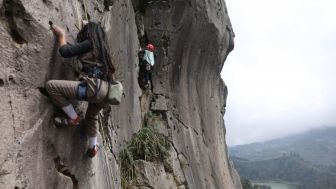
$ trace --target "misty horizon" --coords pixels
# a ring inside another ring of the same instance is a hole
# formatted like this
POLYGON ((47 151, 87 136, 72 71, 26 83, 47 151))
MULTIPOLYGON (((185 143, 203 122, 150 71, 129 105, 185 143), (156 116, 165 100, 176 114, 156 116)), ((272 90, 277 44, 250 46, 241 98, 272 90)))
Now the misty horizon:
POLYGON ((299 135, 311 132, 324 130, 325 129, 332 129, 332 128, 336 129, 336 126, 328 126, 324 125, 319 127, 309 129, 304 131, 295 133, 291 133, 287 135, 269 139, 258 141, 253 142, 249 143, 233 145, 227 145, 230 147, 234 147, 247 145, 254 144, 264 143, 271 142, 271 141, 285 139, 285 138, 299 135))
POLYGON ((304 1, 300 0, 269 1, 265 0, 250 1, 236 0, 228 0, 226 1, 235 37, 235 48, 228 56, 222 72, 222 76, 228 88, 228 94, 225 118, 228 145, 237 145, 269 140, 302 132, 325 125, 336 126, 336 91, 335 86, 336 80, 335 73, 336 67, 334 63, 336 59, 335 47, 336 41, 336 21, 335 2, 328 0, 317 1, 309 0, 304 1))

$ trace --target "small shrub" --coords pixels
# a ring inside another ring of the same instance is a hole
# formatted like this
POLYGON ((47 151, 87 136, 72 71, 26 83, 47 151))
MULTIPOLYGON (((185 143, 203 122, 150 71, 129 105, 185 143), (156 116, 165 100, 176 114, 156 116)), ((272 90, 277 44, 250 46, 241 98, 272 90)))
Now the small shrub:
POLYGON ((120 152, 119 157, 121 169, 121 182, 123 188, 130 184, 131 181, 135 179, 134 160, 143 160, 152 162, 155 161, 159 161, 165 163, 169 158, 170 141, 167 137, 153 129, 154 128, 144 127, 136 134, 134 136, 131 141, 128 142, 125 149, 120 152))

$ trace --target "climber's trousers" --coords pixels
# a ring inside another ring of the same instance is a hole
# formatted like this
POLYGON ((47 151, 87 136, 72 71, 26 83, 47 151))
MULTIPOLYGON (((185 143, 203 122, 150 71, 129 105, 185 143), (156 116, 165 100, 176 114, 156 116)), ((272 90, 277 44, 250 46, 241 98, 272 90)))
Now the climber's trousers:
MULTIPOLYGON (((98 125, 98 116, 100 111, 104 106, 105 104, 104 100, 108 92, 108 83, 104 81, 103 82, 97 95, 95 95, 97 89, 96 86, 100 87, 99 86, 101 80, 97 79, 87 78, 85 80, 87 84, 87 89, 86 93, 87 99, 85 99, 89 102, 85 117, 85 123, 86 132, 89 137, 94 137, 97 135, 98 125)), ((69 105, 73 101, 77 100, 77 92, 80 81, 56 80, 51 80, 46 83, 46 88, 52 100, 56 106, 63 107, 69 105)))

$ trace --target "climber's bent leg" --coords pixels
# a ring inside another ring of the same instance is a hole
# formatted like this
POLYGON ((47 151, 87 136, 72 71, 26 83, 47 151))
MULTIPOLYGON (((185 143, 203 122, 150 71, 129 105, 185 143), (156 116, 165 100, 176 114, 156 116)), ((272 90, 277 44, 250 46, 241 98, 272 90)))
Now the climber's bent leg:
POLYGON ((46 89, 55 105, 61 107, 62 109, 67 115, 70 119, 65 119, 61 117, 54 118, 54 122, 56 126, 71 125, 76 126, 74 125, 78 125, 80 121, 79 117, 74 109, 72 103, 71 105, 70 100, 75 100, 77 96, 77 90, 79 83, 78 81, 56 80, 49 80, 46 85, 46 89))
POLYGON ((98 124, 98 116, 100 111, 104 106, 104 104, 102 103, 89 103, 86 113, 85 120, 85 124, 86 132, 88 137, 95 137, 97 136, 98 124))
POLYGON ((86 79, 87 87, 87 101, 89 102, 88 107, 86 112, 85 121, 86 132, 88 137, 96 137, 98 128, 98 117, 99 113, 106 103, 104 101, 108 92, 109 83, 105 81, 90 78, 92 79, 86 79), (98 91, 95 89, 99 89, 98 91))
POLYGON ((98 150, 97 145, 97 132, 99 124, 98 121, 99 113, 102 108, 103 108, 104 104, 102 103, 97 103, 99 104, 93 103, 89 103, 85 118, 85 126, 87 135, 89 138, 89 147, 87 153, 91 158, 95 156, 96 155, 98 150))
POLYGON ((65 107, 72 103, 69 102, 72 101, 76 100, 77 96, 77 89, 80 82, 78 81, 57 80, 51 80, 46 83, 46 89, 50 96, 54 104, 59 107, 65 107))
POLYGON ((151 70, 148 74, 149 74, 149 79, 151 90, 153 91, 154 86, 153 85, 152 74, 151 70))

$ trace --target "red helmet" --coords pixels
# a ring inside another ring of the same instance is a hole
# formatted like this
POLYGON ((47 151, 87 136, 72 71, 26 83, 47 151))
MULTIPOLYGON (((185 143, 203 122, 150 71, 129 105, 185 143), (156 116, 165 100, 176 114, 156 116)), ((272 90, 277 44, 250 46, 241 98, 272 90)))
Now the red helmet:
POLYGON ((146 45, 147 50, 152 51, 150 52, 154 52, 155 49, 153 44, 149 43, 146 45))

